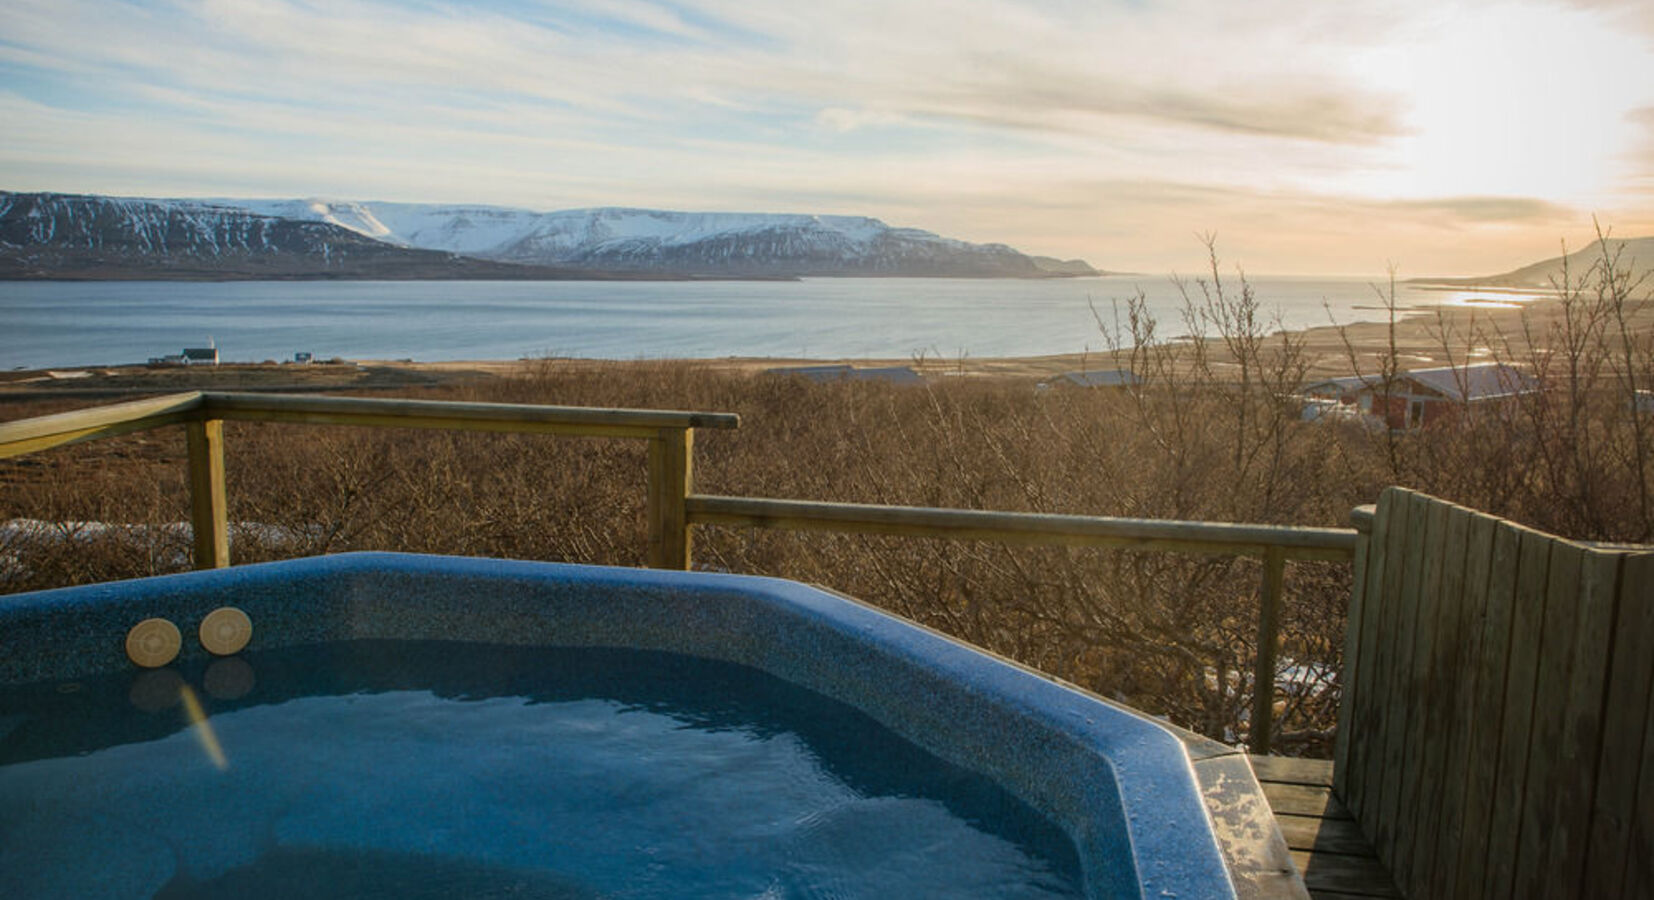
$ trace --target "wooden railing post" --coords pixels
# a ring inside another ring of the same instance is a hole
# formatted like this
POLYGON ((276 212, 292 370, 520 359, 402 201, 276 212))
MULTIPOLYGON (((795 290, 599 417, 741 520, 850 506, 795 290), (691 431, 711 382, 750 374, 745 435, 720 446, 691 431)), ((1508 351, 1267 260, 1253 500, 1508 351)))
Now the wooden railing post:
POLYGON ((1285 557, 1280 547, 1269 547, 1265 553, 1254 674, 1254 694, 1248 747, 1254 755, 1265 755, 1270 752, 1273 712, 1275 672, 1278 653, 1285 557))
POLYGON ((186 423, 187 445, 191 498, 195 569, 228 567, 230 563, 223 444, 223 422, 218 419, 197 419, 186 423))
MULTIPOLYGON (((1357 533, 1353 565, 1351 597, 1347 612, 1345 645, 1342 668, 1339 674, 1340 704, 1336 722, 1334 784, 1340 791, 1346 788, 1352 748, 1351 739, 1354 704, 1361 668, 1371 667, 1371 661, 1361 657, 1368 591, 1369 570, 1375 563, 1373 536, 1376 505, 1361 505, 1352 510, 1350 520, 1357 533)), ((1383 562, 1381 553, 1375 564, 1382 569, 1383 562)))
POLYGON ((656 436, 648 441, 648 557, 645 564, 654 568, 688 570, 693 562, 686 501, 693 488, 693 428, 660 428, 656 436))

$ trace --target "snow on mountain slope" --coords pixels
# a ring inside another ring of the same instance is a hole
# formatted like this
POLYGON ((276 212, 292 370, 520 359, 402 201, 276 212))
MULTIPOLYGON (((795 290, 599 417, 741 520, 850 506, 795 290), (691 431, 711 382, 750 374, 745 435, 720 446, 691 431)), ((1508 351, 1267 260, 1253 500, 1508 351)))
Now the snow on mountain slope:
MULTIPOLYGON (((39 226, 85 232, 68 238, 86 251, 112 241, 131 253, 215 254, 222 248, 248 252, 308 255, 320 251, 325 264, 332 250, 362 242, 353 249, 389 263, 391 250, 439 252, 504 263, 627 276, 854 276, 1043 277, 1095 273, 1081 261, 1062 263, 1027 256, 1003 244, 973 244, 917 229, 892 227, 869 217, 665 211, 606 207, 541 213, 520 209, 475 205, 362 202, 321 198, 168 200, 40 194, 14 195, 51 212, 39 226)), ((38 236, 11 241, 65 249, 64 241, 43 241, 38 236)), ((29 221, 12 215, 7 233, 21 236, 29 221)))
POLYGON ((344 201, 322 198, 291 199, 247 199, 215 198, 206 202, 245 209, 260 214, 338 225, 374 239, 402 246, 481 256, 513 240, 540 217, 541 213, 500 207, 344 201))
POLYGON ((213 200, 262 213, 339 225, 376 239, 415 248, 438 250, 511 262, 608 270, 716 275, 941 275, 1035 277, 1056 273, 1003 244, 971 244, 916 229, 892 228, 877 219, 851 216, 684 212, 606 207, 541 213, 503 207, 342 201, 312 198, 301 200, 213 200))
POLYGON ((201 202, 216 205, 246 209, 256 214, 305 221, 317 221, 345 228, 371 238, 392 243, 404 243, 395 238, 391 229, 378 220, 365 204, 317 199, 287 200, 236 200, 213 198, 201 202))
MULTIPOLYGON (((621 208, 593 208, 544 213, 531 229, 497 250, 504 256, 521 257, 548 253, 574 256, 595 255, 645 247, 684 247, 723 239, 733 235, 762 235, 768 233, 794 233, 818 245, 853 251, 863 249, 892 228, 875 219, 863 217, 777 214, 693 213, 621 208)), ((947 240, 925 232, 914 232, 942 242, 947 240)), ((952 245, 965 246, 960 242, 946 241, 952 245)))
POLYGON ((494 253, 495 258, 521 262, 555 259, 564 264, 624 271, 667 270, 694 274, 791 275, 1033 276, 1042 274, 1031 259, 1002 244, 970 244, 914 229, 893 229, 874 219, 855 217, 668 212, 648 210, 601 208, 547 214, 528 235, 494 253))
POLYGON ((387 230, 367 209, 271 203, 268 213, 201 200, 170 200, 0 191, 0 278, 316 278, 526 278, 569 277, 576 274, 459 256, 446 252, 400 246, 366 236, 365 229, 387 230))
POLYGON ((37 193, 31 194, 0 192, 0 246, 15 248, 44 248, 55 251, 74 250, 104 251, 113 254, 216 256, 234 253, 326 253, 325 248, 369 245, 358 232, 333 228, 310 221, 295 220, 194 200, 159 200, 37 193))
POLYGON ((372 203, 372 207, 380 218, 393 229, 395 238, 412 246, 487 257, 499 248, 513 241, 540 218, 541 214, 526 210, 478 205, 439 205, 396 203, 372 203))

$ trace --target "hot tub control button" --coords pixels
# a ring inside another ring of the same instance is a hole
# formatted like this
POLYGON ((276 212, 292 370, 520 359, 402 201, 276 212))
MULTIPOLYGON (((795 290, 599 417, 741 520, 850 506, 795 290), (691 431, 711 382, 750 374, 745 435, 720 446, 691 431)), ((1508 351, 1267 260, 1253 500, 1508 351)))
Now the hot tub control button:
POLYGON ((221 656, 232 655, 242 650, 249 642, 252 630, 250 619, 242 610, 232 607, 221 607, 208 614, 200 623, 199 636, 203 647, 213 654, 221 656))
POLYGON ((181 646, 181 633, 175 624, 163 618, 150 618, 140 622, 131 628, 126 638, 125 649, 128 656, 135 664, 147 668, 157 668, 167 664, 177 657, 181 646))

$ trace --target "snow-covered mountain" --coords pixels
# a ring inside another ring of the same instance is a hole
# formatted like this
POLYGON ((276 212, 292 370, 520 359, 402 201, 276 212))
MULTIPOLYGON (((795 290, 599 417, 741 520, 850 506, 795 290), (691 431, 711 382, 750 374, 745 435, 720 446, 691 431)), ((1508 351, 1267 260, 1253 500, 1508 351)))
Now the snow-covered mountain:
POLYGON ((192 201, 162 201, 77 195, 0 193, 0 246, 11 248, 48 247, 60 252, 81 250, 162 255, 222 256, 226 254, 284 252, 330 252, 335 241, 344 247, 366 245, 359 234, 315 222, 290 220, 192 201))
POLYGON ((491 206, 364 202, 318 199, 286 200, 212 200, 261 214, 333 224, 388 243, 517 263, 610 271, 716 276, 893 275, 922 276, 1013 277, 1095 274, 1086 263, 1027 256, 1003 244, 974 244, 911 228, 893 228, 876 219, 850 216, 682 212, 620 208, 579 209, 544 213, 491 206))
POLYGON ((0 192, 0 278, 517 278, 556 277, 559 273, 457 256, 448 252, 410 248, 373 239, 352 228, 321 220, 282 217, 199 200, 160 200, 46 193, 0 192))
POLYGON ((398 245, 482 257, 531 229, 542 214, 526 210, 485 206, 362 202, 318 199, 258 200, 216 198, 205 202, 246 209, 255 213, 337 225, 367 237, 398 245))
POLYGON ((580 209, 546 213, 490 206, 352 202, 332 200, 170 200, 0 191, 0 277, 377 278, 758 277, 845 276, 1046 277, 1096 273, 1086 263, 1027 256, 1003 244, 974 244, 865 217, 685 212, 615 208, 580 209))

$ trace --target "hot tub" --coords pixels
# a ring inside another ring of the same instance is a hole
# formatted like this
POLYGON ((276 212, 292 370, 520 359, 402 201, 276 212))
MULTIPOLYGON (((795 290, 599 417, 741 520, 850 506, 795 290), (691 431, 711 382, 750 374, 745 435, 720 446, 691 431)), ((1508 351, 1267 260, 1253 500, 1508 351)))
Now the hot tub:
POLYGON ((1140 716, 847 598, 793 582, 753 577, 362 552, 0 598, 0 882, 31 896, 315 895, 605 897, 985 896, 1002 897, 1227 897, 1258 892, 1237 870, 1235 828, 1213 798, 1236 789, 1234 759, 1140 716), (128 628, 154 616, 179 625, 184 651, 166 668, 138 669, 122 650, 128 628), (226 604, 248 613, 253 641, 236 656, 212 657, 195 637, 202 616, 226 604))

